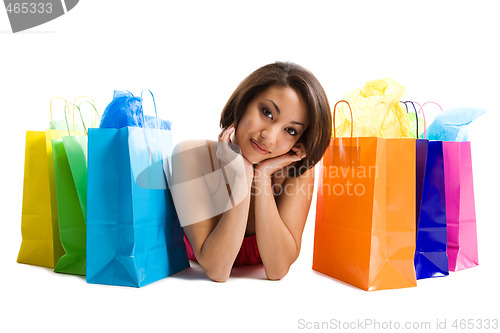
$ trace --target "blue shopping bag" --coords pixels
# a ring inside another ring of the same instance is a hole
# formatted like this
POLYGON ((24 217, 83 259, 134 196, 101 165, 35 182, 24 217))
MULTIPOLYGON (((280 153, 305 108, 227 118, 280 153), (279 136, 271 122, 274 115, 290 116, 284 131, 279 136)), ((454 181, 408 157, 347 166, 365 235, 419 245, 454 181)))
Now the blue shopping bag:
POLYGON ((417 161, 417 224, 416 247, 414 262, 417 279, 445 276, 449 274, 448 266, 447 247, 446 205, 445 196, 444 170, 443 157, 443 141, 431 141, 420 139, 417 142, 417 160, 425 160, 424 170, 419 169, 417 161), (423 175, 421 185, 419 185, 418 178, 418 173, 423 175))
MULTIPOLYGON (((425 118, 424 114, 424 139, 416 139, 416 228, 416 247, 414 261, 416 275, 417 279, 421 279, 448 275, 447 238, 446 209, 444 175, 443 150, 443 145, 442 141, 430 141, 426 139, 425 118)), ((415 121, 417 134, 419 125, 417 115, 417 110, 413 101, 403 102, 407 107, 407 103, 411 103, 415 111, 415 121)), ((421 105, 415 102, 419 105, 423 115, 423 110, 421 105)))
POLYGON ((87 236, 87 266, 86 277, 88 283, 141 287, 176 273, 188 267, 189 263, 183 239, 183 231, 180 226, 170 193, 167 187, 162 165, 164 160, 172 151, 171 133, 167 130, 136 127, 124 127, 118 129, 108 128, 90 129, 88 139, 87 236))

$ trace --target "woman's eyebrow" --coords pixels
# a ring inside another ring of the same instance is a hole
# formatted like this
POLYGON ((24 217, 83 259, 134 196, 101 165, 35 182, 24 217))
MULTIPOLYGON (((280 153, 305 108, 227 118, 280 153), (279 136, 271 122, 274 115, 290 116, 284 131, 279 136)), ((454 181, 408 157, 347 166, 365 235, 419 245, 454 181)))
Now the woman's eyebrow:
POLYGON ((272 103, 276 110, 278 114, 280 114, 280 110, 276 104, 275 103, 275 102, 269 99, 265 99, 268 101, 272 103))
POLYGON ((291 121, 292 124, 300 125, 304 127, 305 127, 305 125, 299 122, 295 121, 291 121))
MULTIPOLYGON (((269 99, 265 99, 268 101, 272 103, 276 110, 279 115, 280 113, 280 111, 278 107, 275 103, 275 102, 269 99)), ((302 123, 295 121, 291 121, 290 123, 303 126, 304 127, 306 126, 302 123)))

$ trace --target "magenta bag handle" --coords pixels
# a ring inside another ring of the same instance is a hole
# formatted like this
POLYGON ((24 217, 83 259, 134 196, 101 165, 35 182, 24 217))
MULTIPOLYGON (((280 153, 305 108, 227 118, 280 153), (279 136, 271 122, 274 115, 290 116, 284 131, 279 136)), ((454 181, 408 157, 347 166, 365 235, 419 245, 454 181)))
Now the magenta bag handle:
MULTIPOLYGON (((415 102, 418 106, 419 104, 420 110, 421 110, 423 115, 424 115, 423 108, 426 104, 434 104, 438 106, 440 108, 441 112, 444 112, 443 108, 438 103, 431 101, 427 101, 429 102, 426 102, 421 105, 420 104, 415 102)), ((426 131, 424 131, 424 140, 426 137, 426 131)), ((425 121, 425 115, 424 117, 424 123, 425 121)))

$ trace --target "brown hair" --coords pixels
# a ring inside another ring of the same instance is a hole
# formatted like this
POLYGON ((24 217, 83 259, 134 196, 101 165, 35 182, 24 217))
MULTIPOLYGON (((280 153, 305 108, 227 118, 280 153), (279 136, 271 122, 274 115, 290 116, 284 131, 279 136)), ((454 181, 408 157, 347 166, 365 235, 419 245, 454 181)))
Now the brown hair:
POLYGON ((259 68, 242 81, 230 97, 221 114, 220 126, 225 129, 234 123, 238 124, 248 105, 256 95, 272 86, 289 87, 299 93, 306 103, 309 122, 308 128, 304 131, 299 140, 304 144, 307 157, 295 163, 288 169, 288 176, 293 177, 299 176, 308 169, 313 167, 320 160, 330 143, 332 127, 331 122, 331 112, 327 97, 321 85, 315 76, 308 70, 296 64, 288 62, 276 62, 259 68))

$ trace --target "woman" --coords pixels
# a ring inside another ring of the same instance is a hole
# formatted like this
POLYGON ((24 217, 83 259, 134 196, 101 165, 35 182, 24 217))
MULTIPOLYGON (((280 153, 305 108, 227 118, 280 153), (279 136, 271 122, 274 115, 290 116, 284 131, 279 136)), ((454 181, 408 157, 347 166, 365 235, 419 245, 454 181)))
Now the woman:
POLYGON ((189 258, 198 261, 210 279, 221 282, 226 281, 233 265, 258 263, 262 262, 268 279, 277 280, 286 275, 291 265, 299 255, 302 235, 314 190, 314 165, 320 160, 330 141, 331 135, 331 118, 329 105, 325 92, 313 74, 296 64, 277 62, 260 68, 247 77, 237 88, 222 111, 220 124, 223 129, 217 142, 183 142, 175 147, 173 164, 174 170, 182 171, 182 175, 175 176, 177 183, 190 179, 204 179, 196 184, 191 181, 189 190, 180 195, 176 189, 172 191, 181 224, 187 237, 186 242, 189 258), (224 211, 218 200, 221 193, 232 202, 224 211), (225 186, 214 185, 223 177, 225 186))

